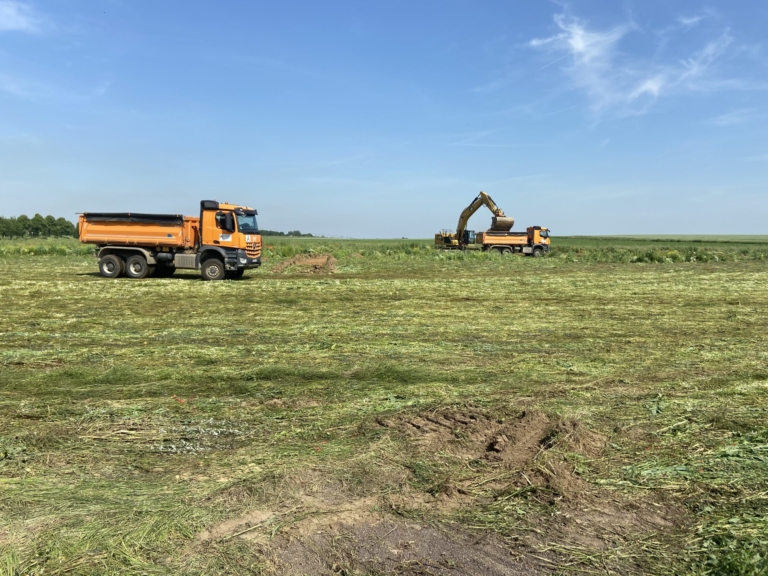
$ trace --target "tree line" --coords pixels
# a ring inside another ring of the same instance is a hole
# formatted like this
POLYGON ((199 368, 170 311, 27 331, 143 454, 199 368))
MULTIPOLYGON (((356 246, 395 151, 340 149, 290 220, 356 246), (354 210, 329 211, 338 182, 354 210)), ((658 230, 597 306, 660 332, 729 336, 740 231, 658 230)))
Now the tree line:
MULTIPOLYGON (((77 226, 65 218, 56 218, 50 215, 46 216, 36 214, 31 218, 25 215, 7 218, 0 216, 0 238, 45 237, 78 237, 77 226)), ((260 235, 269 236, 314 237, 309 233, 302 233, 298 230, 288 232, 265 230, 261 230, 260 235)))
POLYGON ((63 217, 57 218, 51 215, 45 216, 36 214, 31 218, 25 215, 7 218, 0 216, 0 238, 21 238, 26 236, 33 237, 78 237, 77 228, 73 223, 63 217))
POLYGON ((263 236, 280 236, 303 237, 315 237, 310 233, 302 233, 298 230, 286 232, 279 231, 265 230, 261 229, 259 233, 263 236))

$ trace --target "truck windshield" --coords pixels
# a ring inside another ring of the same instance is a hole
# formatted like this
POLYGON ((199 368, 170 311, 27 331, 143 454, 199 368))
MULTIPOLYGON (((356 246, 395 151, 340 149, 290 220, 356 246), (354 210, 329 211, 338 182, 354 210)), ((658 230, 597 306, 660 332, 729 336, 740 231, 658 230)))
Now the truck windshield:
POLYGON ((237 219, 238 231, 245 233, 258 233, 258 228, 257 223, 255 215, 246 215, 238 214, 237 219))

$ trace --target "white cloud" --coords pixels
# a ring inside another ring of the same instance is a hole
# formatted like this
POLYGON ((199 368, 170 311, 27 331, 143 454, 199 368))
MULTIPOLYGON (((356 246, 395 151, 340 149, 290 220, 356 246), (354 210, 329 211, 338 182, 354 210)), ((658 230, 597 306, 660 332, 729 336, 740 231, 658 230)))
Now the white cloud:
POLYGON ((665 82, 664 76, 659 75, 653 78, 648 79, 635 89, 629 96, 630 102, 635 100, 644 94, 648 94, 654 98, 658 97, 665 82))
POLYGON ((735 110, 714 118, 710 122, 718 126, 730 126, 740 124, 752 119, 762 117, 762 115, 756 113, 756 110, 752 109, 741 109, 739 110, 735 110))
POLYGON ((702 20, 706 19, 704 15, 693 16, 689 17, 681 16, 677 18, 677 22, 684 27, 691 28, 699 24, 702 20))
POLYGON ((562 59, 562 53, 571 58, 571 63, 565 69, 576 87, 586 92, 592 103, 592 108, 596 111, 602 111, 609 108, 629 106, 644 94, 654 98, 661 92, 664 81, 660 75, 644 76, 639 70, 618 64, 618 44, 633 28, 628 25, 621 25, 605 31, 598 31, 590 29, 585 21, 562 13, 554 16, 555 22, 562 32, 547 38, 532 39, 529 44, 532 48, 543 49, 558 54, 558 58, 562 59))
POLYGON ((477 146, 479 141, 492 134, 501 130, 501 128, 497 128, 479 132, 474 132, 468 135, 462 135, 461 139, 450 144, 452 146, 477 146))
POLYGON ((38 32, 40 28, 40 21, 30 6, 16 0, 0 0, 0 32, 7 31, 38 32))
POLYGON ((0 92, 4 92, 13 96, 25 98, 30 97, 33 92, 25 83, 16 78, 0 73, 0 92))
MULTIPOLYGON (((660 97, 673 91, 705 89, 703 82, 716 60, 726 53, 733 40, 729 30, 686 59, 676 62, 658 63, 654 57, 640 57, 631 55, 619 48, 623 39, 638 28, 629 23, 604 30, 595 30, 585 20, 563 13, 554 15, 554 20, 561 32, 546 38, 535 38, 529 42, 529 47, 557 55, 557 61, 568 58, 570 62, 563 69, 571 81, 573 87, 585 93, 589 99, 592 110, 599 115, 609 112, 622 116, 642 114, 660 97)), ((688 27, 693 26, 706 16, 687 17, 677 21, 688 27)), ((706 86, 715 86, 710 79, 706 86)))
POLYGON ((716 40, 707 44, 702 50, 694 54, 688 59, 682 62, 685 69, 680 76, 680 80, 687 80, 700 77, 715 60, 724 53, 733 41, 730 31, 726 29, 722 36, 716 40))

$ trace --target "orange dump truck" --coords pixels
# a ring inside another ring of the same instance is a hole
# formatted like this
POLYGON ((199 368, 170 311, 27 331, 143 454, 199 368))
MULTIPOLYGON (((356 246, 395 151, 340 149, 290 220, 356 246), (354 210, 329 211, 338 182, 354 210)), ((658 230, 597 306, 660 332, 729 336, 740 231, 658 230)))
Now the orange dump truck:
POLYGON ((177 269, 199 270, 204 280, 236 279, 242 276, 245 270, 260 267, 262 242, 256 219, 257 211, 248 207, 206 200, 201 202, 200 217, 192 217, 180 215, 124 213, 82 213, 79 217, 79 238, 82 243, 96 244, 100 272, 104 277, 115 278, 124 275, 137 279, 152 275, 159 277, 171 276, 177 269))
POLYGON ((526 232, 498 232, 491 230, 475 233, 475 242, 481 245, 483 250, 495 250, 503 254, 514 253, 520 253, 536 257, 542 256, 550 251, 549 229, 539 226, 532 226, 527 228, 526 232))

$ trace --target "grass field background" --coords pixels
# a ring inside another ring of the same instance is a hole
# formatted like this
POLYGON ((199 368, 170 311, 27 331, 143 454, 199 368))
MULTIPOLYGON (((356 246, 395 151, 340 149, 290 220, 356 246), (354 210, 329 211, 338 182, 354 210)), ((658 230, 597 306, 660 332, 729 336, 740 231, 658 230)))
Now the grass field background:
MULTIPOLYGON (((429 240, 264 239, 265 266, 237 281, 206 283, 190 271, 168 279, 108 280, 99 277, 91 249, 65 240, 0 242, 0 572, 7 574, 258 574, 284 571, 281 538, 293 528, 344 509, 345 501, 361 502, 376 513, 458 533, 491 535, 538 572, 760 574, 767 572, 768 524, 764 511, 768 497, 768 237, 555 238, 552 255, 539 259, 475 252, 435 252, 429 240), (470 412, 497 422, 517 422, 521 412, 546 415, 549 428, 539 455, 514 469, 484 457, 459 457, 459 449, 472 443, 458 425, 444 449, 430 450, 401 423, 428 416, 470 412), (615 529, 612 540, 594 512, 600 501, 615 501, 619 511, 655 509, 668 522, 615 529), (231 531, 216 538, 201 537, 213 526, 263 509, 274 513, 268 519, 245 527, 253 541, 231 531), (599 439, 600 450, 581 451, 566 428, 599 439), (327 267, 313 270, 296 255, 332 255, 327 267), (568 536, 575 527, 596 533, 594 544, 568 536), (564 471, 571 484, 545 480, 564 471), (296 264, 273 270, 293 257, 296 264)), ((326 570, 340 574, 391 573, 342 554, 326 570)), ((396 573, 443 573, 409 566, 396 573)))

